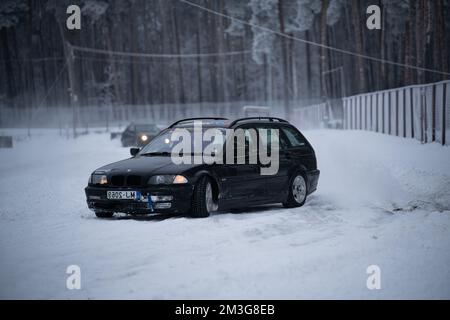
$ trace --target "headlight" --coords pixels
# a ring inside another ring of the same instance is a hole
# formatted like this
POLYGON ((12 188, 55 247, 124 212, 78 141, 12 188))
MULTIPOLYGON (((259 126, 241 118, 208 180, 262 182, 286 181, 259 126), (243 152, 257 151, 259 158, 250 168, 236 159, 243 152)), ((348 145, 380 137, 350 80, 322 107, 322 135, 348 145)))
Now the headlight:
POLYGON ((143 135, 139 138, 144 142, 148 140, 148 136, 147 135, 143 135))
POLYGON ((92 184, 96 184, 103 185, 108 183, 107 181, 107 177, 106 175, 92 174, 91 176, 90 183, 92 184))
POLYGON ((156 175, 149 178, 148 184, 156 185, 161 184, 184 184, 188 183, 188 179, 181 175, 156 175))
POLYGON ((188 182, 187 178, 183 177, 185 176, 179 175, 177 175, 174 177, 173 184, 186 184, 188 182))

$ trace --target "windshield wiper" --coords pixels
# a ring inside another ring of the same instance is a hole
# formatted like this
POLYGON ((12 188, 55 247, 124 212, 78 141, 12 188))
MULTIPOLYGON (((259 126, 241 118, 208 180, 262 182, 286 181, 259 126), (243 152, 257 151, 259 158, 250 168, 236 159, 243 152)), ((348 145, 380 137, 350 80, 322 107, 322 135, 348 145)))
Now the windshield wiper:
POLYGON ((171 156, 171 152, 148 152, 150 153, 145 153, 139 155, 141 156, 171 156))

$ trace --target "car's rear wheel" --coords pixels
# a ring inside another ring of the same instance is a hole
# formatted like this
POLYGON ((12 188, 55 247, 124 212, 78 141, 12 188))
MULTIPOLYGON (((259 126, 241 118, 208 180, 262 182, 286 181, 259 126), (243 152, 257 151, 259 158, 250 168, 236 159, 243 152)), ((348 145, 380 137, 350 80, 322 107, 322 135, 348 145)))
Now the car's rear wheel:
POLYGON ((95 211, 95 215, 99 218, 109 218, 113 217, 114 213, 115 212, 103 211, 95 211))
POLYGON ((208 177, 205 176, 200 178, 194 190, 194 194, 191 213, 191 216, 198 218, 207 217, 213 212, 217 210, 218 206, 214 196, 212 184, 208 177))
POLYGON ((306 180, 303 174, 297 172, 291 179, 289 186, 289 193, 287 201, 283 203, 283 206, 289 208, 298 207, 303 206, 306 200, 307 196, 307 185, 306 180))

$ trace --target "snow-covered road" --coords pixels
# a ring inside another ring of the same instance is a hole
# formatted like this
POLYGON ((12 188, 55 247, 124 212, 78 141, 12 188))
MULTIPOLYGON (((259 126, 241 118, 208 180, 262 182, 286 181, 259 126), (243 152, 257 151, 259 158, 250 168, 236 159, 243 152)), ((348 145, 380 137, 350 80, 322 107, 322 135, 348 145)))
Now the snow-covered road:
MULTIPOLYGON (((83 136, 75 140, 68 140, 58 136, 57 131, 39 130, 34 132, 32 139, 17 142, 14 149, 0 149, 0 298, 209 298, 395 298, 450 298, 450 148, 435 144, 423 145, 416 141, 366 132, 334 131, 313 131, 305 133, 316 149, 321 176, 318 190, 301 209, 286 209, 276 205, 238 213, 220 213, 206 219, 193 219, 182 217, 154 217, 136 219, 123 216, 109 220, 99 220, 87 209, 83 189, 92 170, 104 164, 128 157, 128 149, 121 148, 118 141, 110 141, 108 134, 100 133, 83 136), (82 290, 66 290, 66 268, 70 265, 80 265, 82 290), (381 290, 368 290, 366 268, 377 264, 381 270, 381 290)), ((8 130, 16 135, 24 133, 19 130, 8 130)))

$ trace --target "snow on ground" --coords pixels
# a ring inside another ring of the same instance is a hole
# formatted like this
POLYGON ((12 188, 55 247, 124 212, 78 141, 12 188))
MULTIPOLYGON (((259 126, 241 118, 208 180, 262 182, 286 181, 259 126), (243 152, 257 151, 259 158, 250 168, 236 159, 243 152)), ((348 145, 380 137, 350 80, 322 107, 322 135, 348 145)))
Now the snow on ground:
POLYGON ((234 213, 216 214, 207 219, 153 216, 146 218, 131 218, 122 216, 109 220, 98 220, 86 207, 84 190, 89 174, 101 165, 128 157, 128 149, 121 148, 118 140, 110 141, 107 133, 94 133, 71 140, 59 136, 57 130, 33 130, 31 140, 22 133, 13 149, 0 149, 0 298, 148 298, 153 299, 190 298, 257 298, 367 298, 371 299, 432 298, 450 298, 450 148, 435 144, 423 145, 416 141, 366 132, 348 131, 311 131, 305 133, 316 149, 319 166, 322 172, 318 190, 301 209, 285 209, 276 205, 234 213), (66 267, 73 264, 81 266, 82 290, 66 290, 66 267), (377 264, 381 269, 381 290, 368 290, 366 268, 377 264))

